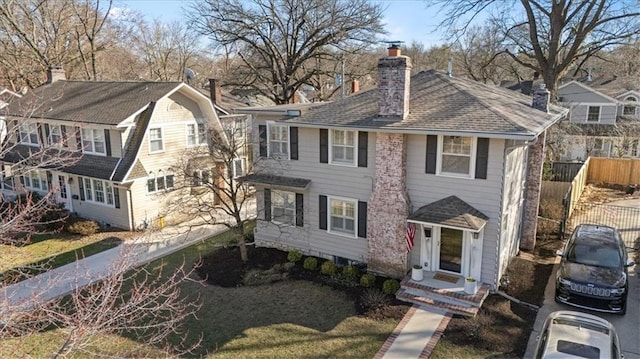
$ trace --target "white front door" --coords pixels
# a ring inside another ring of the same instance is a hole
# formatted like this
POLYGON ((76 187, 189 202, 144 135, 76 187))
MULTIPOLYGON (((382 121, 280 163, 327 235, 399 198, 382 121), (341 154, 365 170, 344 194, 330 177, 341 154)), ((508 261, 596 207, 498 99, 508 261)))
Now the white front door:
POLYGON ((430 226, 424 225, 419 226, 422 230, 417 234, 421 236, 421 242, 420 263, 423 267, 424 270, 429 271, 433 270, 431 265, 432 261, 432 256, 433 232, 433 228, 430 226))
POLYGON ((56 190, 56 197, 57 201, 64 204, 66 209, 73 213, 73 209, 72 202, 70 196, 70 190, 68 182, 68 177, 61 174, 57 174, 58 182, 55 186, 56 190))
POLYGON ((439 247, 436 251, 437 261, 436 260, 437 265, 436 270, 454 273, 462 275, 464 267, 463 258, 464 260, 464 232, 460 230, 442 227, 440 230, 439 247))

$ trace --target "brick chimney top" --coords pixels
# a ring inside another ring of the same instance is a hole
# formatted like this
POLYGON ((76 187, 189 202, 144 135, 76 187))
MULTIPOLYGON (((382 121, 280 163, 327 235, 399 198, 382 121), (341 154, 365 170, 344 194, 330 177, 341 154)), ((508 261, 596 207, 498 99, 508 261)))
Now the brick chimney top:
POLYGON ((64 71, 62 67, 58 66, 50 66, 47 70, 47 79, 46 83, 49 84, 53 83, 60 80, 66 80, 66 76, 64 71))
POLYGON ((222 96, 221 89, 221 88, 217 79, 210 78, 209 81, 210 98, 213 104, 216 105, 220 105, 222 96))
POLYGON ((405 119, 409 112, 409 98, 410 72, 412 67, 410 57, 400 55, 399 42, 393 42, 389 48, 389 56, 379 59, 378 66, 378 101, 379 109, 378 116, 383 117, 396 118, 405 119))
POLYGON ((352 94, 356 93, 360 91, 360 85, 358 80, 357 79, 353 79, 355 80, 352 80, 351 88, 351 92, 352 94))
POLYGON ((400 44, 395 43, 388 47, 388 56, 392 57, 396 57, 401 55, 401 51, 399 45, 400 44))

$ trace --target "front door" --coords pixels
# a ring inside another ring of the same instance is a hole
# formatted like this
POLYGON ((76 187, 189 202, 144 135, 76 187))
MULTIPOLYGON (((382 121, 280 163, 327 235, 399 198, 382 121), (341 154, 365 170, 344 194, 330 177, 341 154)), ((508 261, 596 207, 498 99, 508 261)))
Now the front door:
POLYGON ((66 209, 73 212, 72 203, 70 196, 70 189, 68 183, 67 176, 59 174, 58 177, 58 182, 56 188, 56 197, 59 202, 64 204, 66 209))
POLYGON ((438 269, 444 271, 462 274, 463 243, 463 231, 455 229, 445 228, 441 228, 440 233, 440 244, 438 253, 438 269))

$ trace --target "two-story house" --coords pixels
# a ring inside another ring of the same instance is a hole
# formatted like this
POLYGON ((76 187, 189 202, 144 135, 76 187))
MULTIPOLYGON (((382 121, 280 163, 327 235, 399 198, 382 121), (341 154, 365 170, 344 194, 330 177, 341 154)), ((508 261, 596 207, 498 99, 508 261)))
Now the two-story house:
POLYGON ((365 262, 369 271, 402 279, 412 265, 421 264, 430 287, 437 274, 445 274, 459 285, 465 277, 474 277, 486 287, 496 288, 510 258, 518 252, 521 238, 534 236, 545 130, 565 115, 568 110, 548 104, 549 92, 543 89, 535 94, 533 104, 530 97, 436 71, 425 71, 410 77, 411 61, 392 45, 388 56, 379 60, 379 88, 357 93, 345 99, 301 111, 294 111, 271 120, 256 113, 253 119, 256 153, 255 172, 245 178, 257 188, 258 220, 254 235, 257 245, 297 249, 305 253, 335 260, 340 263, 365 262))
POLYGON ((562 155, 562 160, 585 160, 588 156, 605 157, 640 157, 640 86, 631 80, 610 76, 592 77, 592 75, 566 82, 558 88, 558 103, 570 109, 569 121, 561 125, 567 136, 566 149, 562 155))
POLYGON ((222 127, 209 98, 187 84, 174 82, 122 82, 66 81, 62 69, 51 69, 48 83, 27 93, 4 109, 10 131, 3 146, 8 149, 2 159, 2 191, 6 196, 26 190, 40 192, 55 191, 56 199, 79 216, 96 220, 101 224, 132 230, 151 224, 155 219, 166 215, 162 201, 170 200, 170 196, 159 195, 171 191, 181 181, 172 170, 177 160, 191 149, 207 146, 207 131, 222 131, 222 127), (31 166, 23 160, 41 149, 54 149, 64 153, 72 152, 78 154, 76 161, 55 166, 31 166))

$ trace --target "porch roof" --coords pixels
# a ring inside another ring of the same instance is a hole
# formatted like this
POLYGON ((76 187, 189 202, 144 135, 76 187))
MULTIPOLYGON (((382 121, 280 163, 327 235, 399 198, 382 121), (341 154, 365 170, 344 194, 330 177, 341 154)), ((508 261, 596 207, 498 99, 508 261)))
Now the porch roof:
POLYGON ((311 180, 302 178, 298 178, 281 176, 264 174, 250 174, 243 177, 244 181, 251 183, 266 185, 272 185, 288 187, 292 187, 304 189, 310 184, 311 180))
POLYGON ((409 216, 408 220, 418 222, 442 226, 457 228, 464 230, 471 230, 477 232, 481 230, 490 218, 456 196, 450 196, 421 207, 409 216))

